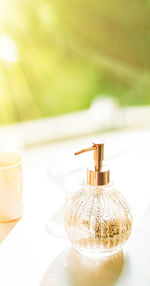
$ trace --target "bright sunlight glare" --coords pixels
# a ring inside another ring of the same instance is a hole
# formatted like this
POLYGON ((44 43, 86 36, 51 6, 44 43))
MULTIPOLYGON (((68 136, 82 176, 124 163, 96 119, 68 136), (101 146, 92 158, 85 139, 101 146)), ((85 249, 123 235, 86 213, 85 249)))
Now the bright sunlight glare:
POLYGON ((0 59, 4 61, 4 62, 8 62, 12 63, 13 62, 17 62, 18 60, 18 53, 17 46, 13 40, 7 35, 0 35, 0 59))

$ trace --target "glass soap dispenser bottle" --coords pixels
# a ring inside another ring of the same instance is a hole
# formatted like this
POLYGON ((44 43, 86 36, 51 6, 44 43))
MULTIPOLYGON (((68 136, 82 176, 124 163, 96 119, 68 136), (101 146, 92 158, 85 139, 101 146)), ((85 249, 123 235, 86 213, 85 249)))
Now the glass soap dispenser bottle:
POLYGON ((74 154, 76 155, 93 150, 94 152, 94 169, 92 170, 87 169, 87 182, 77 191, 70 196, 67 201, 65 207, 65 216, 64 214, 65 228, 66 232, 74 248, 82 254, 91 257, 98 257, 104 255, 109 255, 120 250, 127 241, 130 236, 132 228, 132 214, 129 205, 127 201, 120 192, 118 192, 110 181, 110 170, 103 164, 104 156, 104 142, 99 144, 95 144, 91 147, 80 151, 74 154))

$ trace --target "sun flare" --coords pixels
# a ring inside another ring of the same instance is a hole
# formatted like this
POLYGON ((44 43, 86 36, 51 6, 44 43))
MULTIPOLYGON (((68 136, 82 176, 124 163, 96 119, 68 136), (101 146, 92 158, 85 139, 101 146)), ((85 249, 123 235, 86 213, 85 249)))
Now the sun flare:
POLYGON ((5 62, 11 62, 9 63, 17 62, 19 57, 18 56, 18 51, 16 43, 14 42, 10 36, 6 35, 2 34, 4 35, 0 35, 0 59, 5 62))

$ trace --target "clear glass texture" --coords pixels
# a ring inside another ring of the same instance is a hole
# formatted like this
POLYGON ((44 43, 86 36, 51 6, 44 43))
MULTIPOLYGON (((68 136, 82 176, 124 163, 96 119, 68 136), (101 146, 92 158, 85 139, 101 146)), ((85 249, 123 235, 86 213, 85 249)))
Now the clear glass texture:
POLYGON ((109 255, 120 250, 127 241, 130 236, 132 228, 132 217, 131 210, 127 201, 120 192, 117 191, 112 184, 104 186, 96 186, 96 187, 87 185, 83 186, 80 190, 70 196, 66 203, 65 208, 65 214, 64 219, 66 232, 74 248, 84 255, 91 257, 96 257, 104 255, 109 255))
POLYGON ((23 206, 22 205, 22 187, 23 183, 22 166, 22 159, 21 155, 15 153, 9 152, 0 152, 0 223, 9 222, 15 221, 22 217, 23 206))

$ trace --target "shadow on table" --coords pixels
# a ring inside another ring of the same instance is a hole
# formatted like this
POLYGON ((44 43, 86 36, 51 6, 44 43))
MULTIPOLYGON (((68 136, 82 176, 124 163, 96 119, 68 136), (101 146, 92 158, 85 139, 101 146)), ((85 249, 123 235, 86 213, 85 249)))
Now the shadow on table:
POLYGON ((99 259, 99 260, 95 259, 87 258, 77 253, 75 250, 71 249, 72 250, 66 250, 57 257, 54 262, 50 265, 43 278, 41 282, 40 286, 83 286, 112 286, 116 282, 120 275, 123 267, 124 261, 123 250, 111 256, 99 259))
POLYGON ((2 243, 2 242, 7 236, 10 232, 15 226, 20 219, 12 222, 4 223, 0 223, 0 243, 2 243))

